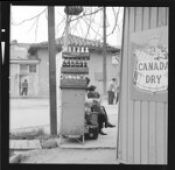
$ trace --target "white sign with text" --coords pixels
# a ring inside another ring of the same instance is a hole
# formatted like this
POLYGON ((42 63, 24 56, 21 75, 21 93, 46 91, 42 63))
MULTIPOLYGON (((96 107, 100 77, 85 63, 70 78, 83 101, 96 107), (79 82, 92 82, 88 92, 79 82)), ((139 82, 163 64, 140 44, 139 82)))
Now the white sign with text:
POLYGON ((134 68, 133 81, 136 87, 138 87, 140 89, 150 92, 159 92, 166 91, 168 88, 168 49, 165 47, 158 45, 160 46, 151 46, 143 48, 139 48, 135 49, 134 53, 135 57, 135 63, 134 68))

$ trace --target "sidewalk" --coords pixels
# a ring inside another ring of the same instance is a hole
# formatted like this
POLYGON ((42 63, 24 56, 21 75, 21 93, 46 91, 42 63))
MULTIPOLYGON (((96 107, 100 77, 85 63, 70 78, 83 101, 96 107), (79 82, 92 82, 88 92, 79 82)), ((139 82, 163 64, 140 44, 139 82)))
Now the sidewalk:
POLYGON ((70 149, 54 148, 56 149, 44 150, 31 151, 22 156, 24 157, 23 158, 21 162, 22 163, 26 164, 24 163, 41 164, 39 163, 46 164, 118 164, 118 162, 116 158, 116 150, 114 149, 70 149))
MULTIPOLYGON (((116 164, 116 152, 117 126, 114 128, 108 128, 103 130, 109 135, 104 136, 100 134, 97 140, 86 140, 84 144, 76 142, 64 141, 63 144, 59 145, 59 136, 57 139, 58 148, 48 149, 43 149, 39 139, 34 141, 22 140, 11 140, 10 143, 11 149, 16 150, 15 154, 22 153, 25 159, 22 159, 21 163, 68 163, 72 164, 80 163, 84 164, 88 163, 93 164, 93 163, 98 164, 116 164), (30 151, 25 151, 29 149, 30 151), (35 149, 31 150, 30 149, 35 149)), ((38 120, 41 115, 43 119, 47 120, 46 111, 49 117, 49 112, 48 108, 49 106, 48 100, 39 100, 34 99, 22 100, 16 100, 11 103, 13 109, 13 113, 20 115, 20 122, 24 124, 26 121, 30 121, 29 119, 34 119, 38 120), (43 115, 41 111, 45 111, 43 115), (18 111, 22 111, 19 114, 18 111), (32 117, 30 115, 32 111, 32 117), (27 114, 27 119, 25 118, 27 114)), ((104 100, 103 104, 105 107, 109 117, 110 123, 117 125, 118 119, 118 105, 109 105, 104 100)), ((30 131, 31 129, 44 128, 47 132, 49 129, 49 125, 40 125, 36 126, 31 127, 27 126, 24 128, 13 129, 12 131, 30 131)), ((31 124, 33 120, 31 120, 31 124)))

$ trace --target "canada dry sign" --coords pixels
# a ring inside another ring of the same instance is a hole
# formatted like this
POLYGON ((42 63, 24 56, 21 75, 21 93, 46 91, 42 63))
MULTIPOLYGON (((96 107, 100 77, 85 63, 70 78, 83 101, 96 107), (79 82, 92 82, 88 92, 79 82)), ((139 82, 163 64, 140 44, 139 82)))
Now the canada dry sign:
POLYGON ((136 87, 137 87, 143 90, 151 92, 155 92, 166 91, 168 87, 168 50, 162 46, 157 46, 159 47, 151 47, 136 49, 134 52, 135 58, 136 60, 134 68, 133 81, 136 87))
POLYGON ((153 101, 166 102, 168 98, 168 42, 168 26, 152 29, 132 33, 131 37, 131 41, 129 63, 128 67, 129 71, 128 73, 130 78, 131 91, 130 95, 132 100, 146 100, 153 101), (130 71, 130 66, 131 68, 132 71, 130 71))

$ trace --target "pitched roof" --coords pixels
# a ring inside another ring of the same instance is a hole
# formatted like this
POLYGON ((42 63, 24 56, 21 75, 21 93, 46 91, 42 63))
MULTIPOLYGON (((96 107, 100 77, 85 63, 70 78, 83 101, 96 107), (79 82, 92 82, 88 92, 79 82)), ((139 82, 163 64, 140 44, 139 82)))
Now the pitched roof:
MULTIPOLYGON (((68 37, 69 41, 69 45, 72 46, 79 46, 88 47, 89 49, 102 50, 103 48, 103 43, 102 43, 99 41, 91 40, 82 38, 78 36, 70 34, 68 37)), ((48 42, 43 42, 39 43, 31 44, 31 46, 39 48, 47 48, 48 46, 48 42)), ((62 48, 64 39, 64 37, 62 37, 57 39, 56 40, 56 44, 58 48, 62 48)), ((115 52, 119 52, 120 50, 120 49, 118 46, 117 48, 109 45, 108 43, 107 45, 107 50, 115 52)))

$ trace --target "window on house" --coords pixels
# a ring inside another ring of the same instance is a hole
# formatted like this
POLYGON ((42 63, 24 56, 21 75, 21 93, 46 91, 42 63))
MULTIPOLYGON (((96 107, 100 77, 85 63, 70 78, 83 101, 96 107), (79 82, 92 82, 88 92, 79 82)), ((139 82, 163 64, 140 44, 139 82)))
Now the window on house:
POLYGON ((36 65, 34 64, 30 65, 29 66, 29 72, 35 73, 36 71, 36 65))
POLYGON ((27 73, 28 71, 28 65, 26 64, 21 64, 20 67, 20 72, 23 73, 27 73))

